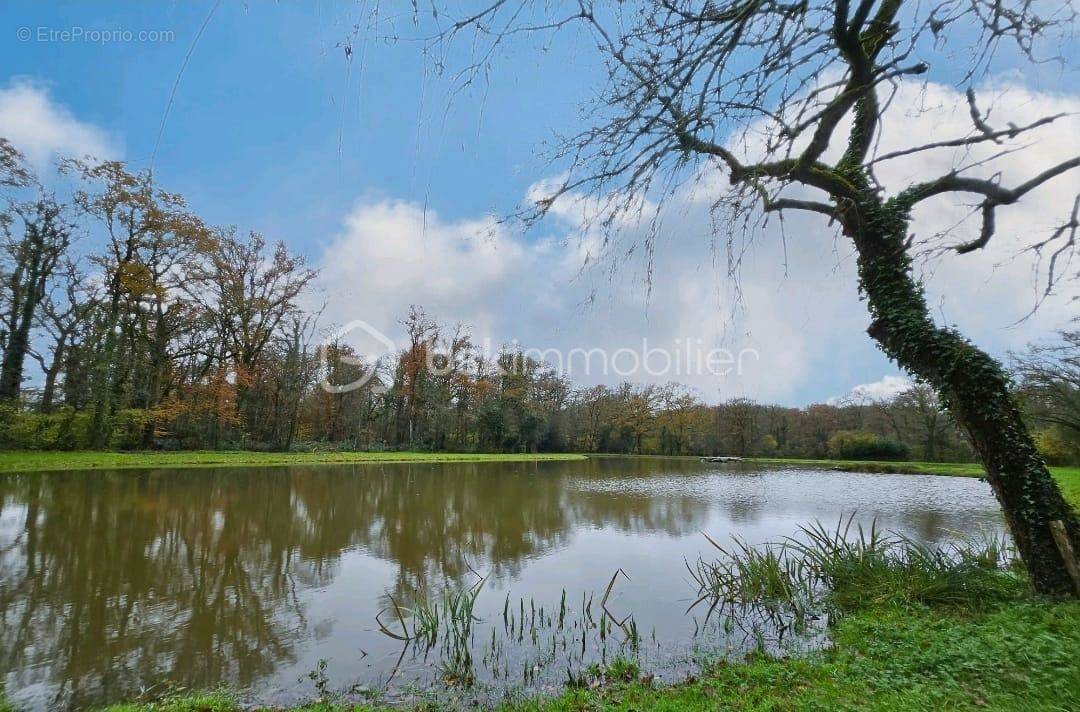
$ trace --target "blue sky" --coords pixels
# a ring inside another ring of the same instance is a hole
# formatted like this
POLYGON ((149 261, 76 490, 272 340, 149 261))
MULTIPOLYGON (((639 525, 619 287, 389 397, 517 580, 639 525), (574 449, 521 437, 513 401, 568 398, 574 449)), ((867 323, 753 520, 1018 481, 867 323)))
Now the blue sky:
MULTIPOLYGON (((174 84, 190 50, 154 160, 155 174, 164 186, 182 193, 205 219, 282 239, 325 271, 321 297, 335 323, 361 318, 390 331, 410 303, 420 303, 445 322, 464 320, 497 342, 515 339, 540 347, 638 346, 644 336, 668 345, 676 335, 765 352, 759 372, 739 381, 689 380, 709 401, 742 394, 793 404, 819 401, 898 374, 864 335, 865 314, 855 289, 849 250, 820 223, 794 223, 803 238, 785 274, 768 244, 751 257, 744 285, 748 298, 733 321, 722 278, 702 251, 708 230, 703 208, 690 202, 663 244, 666 261, 649 300, 633 266, 614 280, 575 277, 572 248, 559 242, 573 231, 574 211, 569 209, 529 235, 505 234, 493 246, 470 243, 489 215, 510 212, 536 182, 558 173, 539 154, 553 130, 573 130, 578 104, 594 90, 600 67, 587 42, 570 32, 542 50, 533 42, 508 47, 486 84, 453 100, 415 44, 357 43, 350 61, 340 45, 369 9, 369 3, 349 2, 36 2, 5 0, 0 41, 0 89, 34 91, 53 113, 96 132, 108 150, 139 168, 149 166, 174 84), (173 41, 139 42, 41 41, 42 31, 73 29, 171 32, 173 41), (408 247, 413 253, 390 263, 388 255, 408 247), (578 308, 594 292, 599 306, 578 308)), ((1021 327, 1009 326, 1031 303, 1031 264, 1012 262, 1004 252, 962 265, 930 265, 931 295, 945 320, 956 321, 998 354, 1066 325, 1071 314, 1068 291, 1021 327)), ((1019 90, 1018 111, 1079 101, 1070 77, 1048 67, 1020 74, 1006 68, 985 82, 1019 90)), ((1076 144, 1076 130, 1046 136, 1044 145, 1076 144)), ((411 24, 409 4, 402 1, 404 27, 411 24)), ((1016 226, 1033 220, 1018 213, 1016 226)))
MULTIPOLYGON (((481 115, 477 94, 467 95, 443 119, 447 99, 426 61, 413 46, 357 47, 350 63, 338 44, 349 37, 353 24, 364 16, 361 4, 353 2, 270 3, 223 0, 214 11, 184 70, 157 154, 156 171, 164 183, 180 188, 210 219, 302 236, 330 232, 360 192, 428 201, 449 217, 472 215, 516 202, 543 167, 531 149, 557 125, 565 126, 580 96, 580 62, 573 67, 574 82, 565 81, 569 73, 518 54, 506 57, 481 115)), ((211 2, 15 2, 5 2, 7 35, 0 44, 0 60, 8 77, 25 76, 47 83, 54 97, 80 119, 101 126, 122 141, 126 158, 134 165, 148 165, 173 84, 199 29, 215 5, 211 2), (174 31, 174 41, 117 43, 16 41, 16 28, 68 28, 174 31)))

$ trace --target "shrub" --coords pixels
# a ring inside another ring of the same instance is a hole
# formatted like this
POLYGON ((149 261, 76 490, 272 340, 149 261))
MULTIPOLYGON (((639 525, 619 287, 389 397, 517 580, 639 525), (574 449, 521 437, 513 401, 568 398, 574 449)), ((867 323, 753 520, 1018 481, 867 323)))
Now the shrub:
POLYGON ((907 459, 910 453, 910 448, 902 442, 882 437, 872 433, 861 431, 839 431, 829 439, 828 446, 830 456, 838 459, 899 460, 907 459))
POLYGON ((146 429, 153 421, 153 413, 146 409, 124 409, 116 412, 112 419, 112 432, 110 442, 111 447, 122 450, 135 449, 141 446, 146 429))
POLYGON ((774 456, 779 452, 779 445, 775 437, 770 434, 764 434, 759 440, 757 444, 757 455, 765 457, 774 456))
POLYGON ((77 413, 69 407, 62 407, 53 412, 46 414, 23 410, 17 406, 6 404, 0 406, 0 447, 8 449, 39 450, 52 449, 67 450, 86 447, 89 415, 84 413, 77 413))
POLYGON ((1048 428, 1035 433, 1035 439, 1039 451, 1048 464, 1055 465, 1070 465, 1080 463, 1080 443, 1066 439, 1059 428, 1048 428))

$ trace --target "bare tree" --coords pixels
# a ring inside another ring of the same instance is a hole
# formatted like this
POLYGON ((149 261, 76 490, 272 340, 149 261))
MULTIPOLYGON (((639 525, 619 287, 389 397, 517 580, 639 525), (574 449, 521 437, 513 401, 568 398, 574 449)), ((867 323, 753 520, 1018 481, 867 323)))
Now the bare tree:
POLYGON ((299 296, 317 275, 316 271, 307 268, 303 257, 290 254, 281 241, 268 250, 266 239, 254 231, 244 238, 238 237, 233 227, 219 232, 206 252, 205 263, 192 270, 187 292, 211 315, 220 345, 220 357, 234 369, 237 386, 237 410, 240 415, 247 415, 249 387, 265 350, 281 329, 288 326, 288 320, 300 313, 299 296))
POLYGON ((57 381, 71 348, 85 336, 89 322, 89 314, 100 306, 94 286, 86 286, 86 277, 79 270, 76 264, 69 260, 65 262, 59 281, 43 300, 39 319, 41 327, 51 339, 48 357, 35 351, 33 355, 45 375, 39 405, 40 412, 47 413, 52 412, 56 395, 57 381))
POLYGON ((12 188, 26 187, 34 182, 33 176, 26 164, 24 156, 6 138, 0 137, 0 186, 12 188))
POLYGON ((91 370, 94 407, 90 429, 92 446, 101 448, 107 444, 111 433, 111 420, 131 373, 124 361, 125 351, 129 354, 135 341, 136 314, 140 305, 164 289, 158 280, 168 274, 175 263, 168 261, 178 252, 189 252, 176 246, 205 240, 206 229, 201 220, 190 211, 183 197, 156 187, 149 171, 132 173, 124 163, 115 161, 68 160, 61 163, 61 170, 81 179, 87 185, 75 193, 75 203, 83 213, 97 221, 106 233, 105 252, 92 258, 103 270, 104 291, 102 302, 104 311, 103 338, 91 370))
POLYGON ((3 323, 4 332, 3 357, 0 366, 0 400, 13 400, 19 396, 26 357, 30 353, 32 331, 40 315, 40 307, 48 292, 50 280, 65 256, 70 245, 74 228, 65 215, 65 207, 50 196, 42 195, 35 200, 16 205, 12 210, 22 223, 19 235, 13 235, 11 226, 4 225, 4 238, 0 248, 4 264, 3 323))
MULTIPOLYGON (((935 324, 912 266, 912 209, 932 199, 977 199, 978 237, 952 245, 962 255, 984 248, 995 237, 997 213, 1080 165, 1080 156, 1067 156, 1010 185, 998 174, 984 179, 974 168, 1025 148, 1020 139, 1060 117, 1048 116, 1024 125, 994 125, 969 87, 970 131, 885 153, 877 145, 896 88, 932 71, 927 57, 940 58, 944 76, 956 77, 958 56, 970 63, 958 69, 966 85, 986 69, 1001 46, 1036 62, 1039 38, 1072 29, 1075 14, 1070 4, 1015 0, 937 0, 919 3, 902 0, 642 0, 638 2, 541 4, 517 0, 492 0, 473 13, 458 18, 436 2, 437 13, 417 12, 438 24, 429 45, 445 50, 459 35, 469 35, 471 61, 456 77, 461 86, 482 76, 500 44, 518 35, 584 25, 595 41, 607 69, 605 88, 586 114, 588 128, 561 141, 554 157, 566 163, 565 178, 524 217, 539 220, 560 197, 573 192, 591 194, 598 207, 596 225, 614 231, 702 170, 721 170, 729 180, 713 197, 719 230, 727 230, 729 245, 756 232, 771 213, 810 212, 838 228, 856 251, 859 284, 873 318, 868 333, 899 366, 934 388, 959 425, 969 433, 1037 590, 1050 593, 1077 593, 1051 531, 1051 522, 1062 521, 1075 551, 1080 551, 1080 524, 1051 477, 1019 413, 1002 366, 954 329, 935 324), (881 185, 874 169, 888 161, 984 145, 1001 144, 996 155, 903 185, 881 185)), ((1048 285, 1052 285, 1066 256, 1076 247, 1080 195, 1065 208, 1061 225, 1030 248, 1050 255, 1048 285)), ((651 254, 655 229, 645 239, 646 254, 651 254)))
POLYGON ((202 272, 197 271, 193 295, 202 301, 219 319, 230 357, 242 368, 253 366, 277 330, 289 316, 299 312, 297 298, 316 275, 316 271, 306 268, 303 257, 290 254, 281 241, 268 250, 265 238, 254 232, 243 238, 237 236, 234 228, 221 232, 208 252, 209 264, 202 272))
POLYGON ((928 461, 936 461, 940 456, 941 445, 945 440, 951 424, 934 390, 928 386, 920 383, 914 385, 908 390, 898 395, 894 401, 892 410, 910 413, 917 425, 914 429, 922 441, 922 459, 928 461))
POLYGON ((1014 356, 1015 370, 1028 397, 1029 410, 1036 421, 1061 428, 1076 440, 1080 440, 1080 331, 1066 331, 1060 333, 1060 341, 1056 343, 1032 345, 1026 353, 1014 356))
POLYGON ((309 395, 308 388, 315 383, 319 364, 312 346, 320 312, 306 314, 298 312, 290 315, 282 329, 276 345, 279 356, 276 360, 275 368, 270 378, 272 390, 271 411, 268 415, 270 440, 276 449, 287 451, 291 448, 298 429, 302 402, 309 395))
POLYGON ((758 437, 758 426, 757 419, 759 407, 747 398, 732 398, 717 408, 718 426, 720 430, 722 441, 730 444, 730 453, 742 456, 754 454, 753 449, 758 437))

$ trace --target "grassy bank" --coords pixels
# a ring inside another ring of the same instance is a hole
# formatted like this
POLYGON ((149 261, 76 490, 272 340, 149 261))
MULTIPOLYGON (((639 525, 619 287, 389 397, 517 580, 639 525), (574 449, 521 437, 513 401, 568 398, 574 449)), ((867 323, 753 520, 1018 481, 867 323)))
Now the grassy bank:
POLYGON ((42 451, 0 451, 0 472, 112 469, 127 468, 174 468, 228 466, 259 466, 394 463, 499 462, 566 460, 585 459, 581 454, 500 454, 466 453, 388 452, 286 452, 282 453, 239 451, 118 452, 77 451, 73 452, 42 451))
POLYGON ((659 690, 640 683, 607 690, 568 693, 555 700, 519 706, 519 710, 567 711, 599 708, 665 710, 877 709, 898 710, 956 709, 1075 709, 1080 702, 1080 662, 1073 652, 1080 648, 1080 604, 1022 603, 975 615, 895 608, 876 609, 847 618, 832 630, 835 646, 831 651, 807 658, 783 660, 761 659, 742 664, 717 665, 705 671, 699 680, 659 690))

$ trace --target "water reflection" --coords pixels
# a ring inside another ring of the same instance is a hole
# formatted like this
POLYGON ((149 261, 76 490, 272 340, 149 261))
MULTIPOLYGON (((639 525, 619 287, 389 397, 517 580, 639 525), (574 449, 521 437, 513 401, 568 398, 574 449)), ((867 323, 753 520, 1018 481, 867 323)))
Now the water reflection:
POLYGON ((374 615, 390 596, 406 602, 448 581, 465 581, 472 566, 489 574, 492 587, 527 595, 554 595, 564 586, 588 587, 620 566, 633 572, 637 586, 627 586, 621 606, 645 608, 655 623, 681 615, 682 557, 703 549, 698 531, 757 540, 789 534, 799 524, 853 510, 932 541, 951 529, 992 525, 998 520, 988 488, 974 480, 798 471, 723 470, 692 461, 625 458, 553 463, 354 466, 29 474, 0 477, 0 667, 11 695, 36 707, 78 706, 129 697, 139 689, 167 681, 198 688, 225 682, 239 686, 282 687, 320 656, 330 658, 343 679, 377 672, 390 651, 371 629, 374 615))

